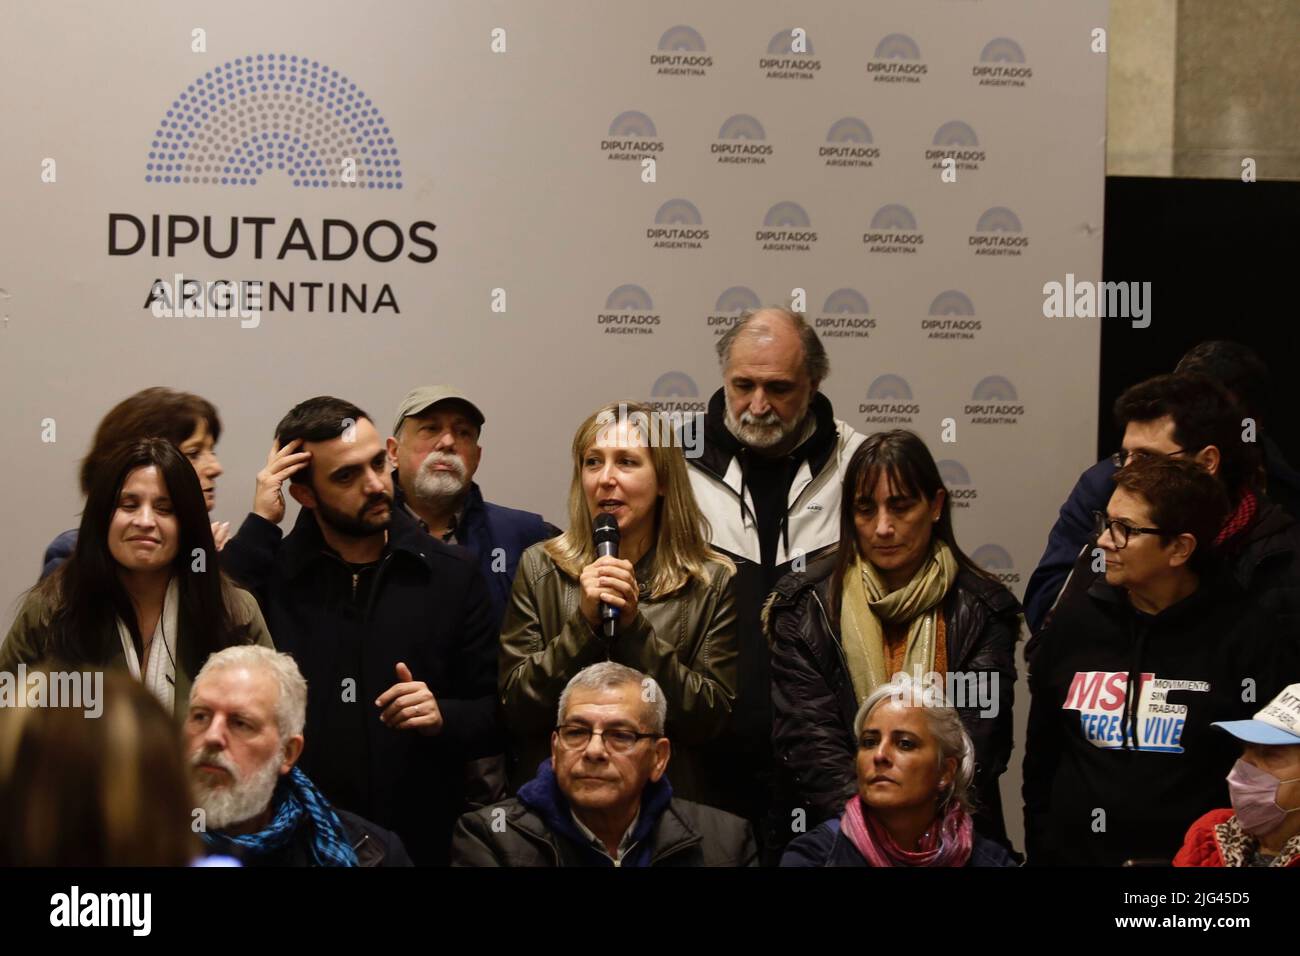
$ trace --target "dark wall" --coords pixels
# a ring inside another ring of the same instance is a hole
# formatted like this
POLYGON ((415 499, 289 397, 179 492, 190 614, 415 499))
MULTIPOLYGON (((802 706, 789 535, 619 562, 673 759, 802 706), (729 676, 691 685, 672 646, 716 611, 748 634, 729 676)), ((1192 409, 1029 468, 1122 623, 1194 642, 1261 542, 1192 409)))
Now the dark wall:
POLYGON ((1300 182, 1282 182, 1110 177, 1106 179, 1103 278, 1108 281, 1151 281, 1151 326, 1138 330, 1127 319, 1107 318, 1102 321, 1098 457, 1118 449, 1121 438, 1110 415, 1114 399, 1129 385, 1156 374, 1171 371, 1186 348, 1205 339, 1231 339, 1253 347, 1266 361, 1272 373, 1272 415, 1266 426, 1293 464, 1300 459, 1300 425, 1295 414, 1300 387, 1300 305, 1291 290, 1300 286, 1300 182))

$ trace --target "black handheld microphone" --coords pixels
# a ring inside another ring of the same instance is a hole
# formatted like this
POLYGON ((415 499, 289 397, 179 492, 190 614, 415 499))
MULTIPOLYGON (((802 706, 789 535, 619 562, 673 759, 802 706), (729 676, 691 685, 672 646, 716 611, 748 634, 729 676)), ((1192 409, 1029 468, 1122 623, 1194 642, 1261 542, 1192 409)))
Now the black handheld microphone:
MULTIPOLYGON (((593 527, 593 541, 598 558, 605 556, 618 557, 620 534, 615 517, 607 513, 602 513, 596 517, 593 527)), ((611 640, 615 637, 619 611, 617 607, 601 602, 600 614, 604 636, 611 640)))

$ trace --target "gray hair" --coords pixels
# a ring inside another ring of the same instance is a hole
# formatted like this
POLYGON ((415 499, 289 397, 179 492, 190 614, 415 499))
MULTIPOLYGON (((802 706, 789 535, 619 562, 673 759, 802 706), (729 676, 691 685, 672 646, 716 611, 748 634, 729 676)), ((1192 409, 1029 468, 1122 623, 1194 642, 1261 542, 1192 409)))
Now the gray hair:
POLYGON ((276 721, 282 740, 304 733, 307 699, 307 683, 291 655, 256 645, 236 645, 211 654, 194 680, 195 687, 204 676, 217 669, 233 667, 244 667, 250 670, 268 672, 275 680, 279 691, 276 706, 276 721))
POLYGON ((929 729, 937 744, 940 765, 949 757, 956 758, 957 765, 950 790, 940 798, 939 805, 942 811, 954 798, 966 812, 973 812, 974 802, 971 789, 975 772, 975 759, 974 746, 957 710, 947 705, 941 691, 924 688, 914 682, 897 681, 881 685, 868 695, 857 712, 853 723, 855 742, 861 738, 862 728, 870 714, 880 703, 891 699, 909 706, 919 707, 926 716, 929 729), (931 699, 938 693, 939 706, 928 706, 921 703, 923 699, 931 699))
POLYGON ((652 678, 634 669, 612 661, 603 661, 589 666, 578 672, 567 684, 560 696, 557 713, 557 724, 563 723, 571 693, 574 689, 597 690, 620 687, 630 684, 636 684, 641 692, 641 698, 648 706, 643 708, 645 721, 649 724, 649 732, 664 735, 667 710, 667 701, 657 682, 652 678))
POLYGON ((803 350, 805 370, 814 385, 824 381, 830 375, 830 365, 827 353, 816 332, 803 315, 782 307, 766 307, 758 309, 744 311, 736 322, 718 340, 716 348, 721 366, 725 370, 728 365, 732 348, 735 342, 752 320, 760 315, 773 313, 781 316, 790 322, 800 339, 803 350))

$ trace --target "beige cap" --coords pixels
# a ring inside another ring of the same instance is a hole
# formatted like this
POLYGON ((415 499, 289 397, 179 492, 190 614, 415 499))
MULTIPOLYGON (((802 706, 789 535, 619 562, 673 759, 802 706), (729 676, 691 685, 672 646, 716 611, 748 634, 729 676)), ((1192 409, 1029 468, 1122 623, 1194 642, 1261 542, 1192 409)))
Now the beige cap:
POLYGON ((459 389, 450 385, 428 385, 418 387, 410 391, 399 405, 392 434, 397 436, 403 422, 407 417, 420 414, 439 403, 452 400, 462 403, 467 409, 476 426, 482 428, 485 418, 480 409, 459 389))

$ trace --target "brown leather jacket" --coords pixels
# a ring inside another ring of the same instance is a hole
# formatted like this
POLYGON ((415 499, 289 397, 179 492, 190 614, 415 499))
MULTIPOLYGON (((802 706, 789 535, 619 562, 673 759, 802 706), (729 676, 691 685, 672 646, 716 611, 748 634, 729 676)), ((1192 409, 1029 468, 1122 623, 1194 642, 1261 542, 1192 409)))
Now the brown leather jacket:
MULTIPOLYGON (((590 626, 579 613, 580 583, 559 569, 539 542, 523 553, 515 579, 501 637, 499 688, 512 743, 511 792, 533 777, 540 762, 550 756, 550 733, 556 725, 559 696, 570 679, 588 665, 610 659, 654 677, 668 700, 666 733, 674 747, 667 774, 680 797, 708 804, 714 788, 693 747, 717 735, 727 723, 735 697, 737 644, 730 569, 718 562, 708 564, 708 585, 696 580, 672 595, 650 600, 642 583, 637 618, 610 643, 590 626)), ((650 554, 634 568, 639 582, 648 580, 650 554)))

